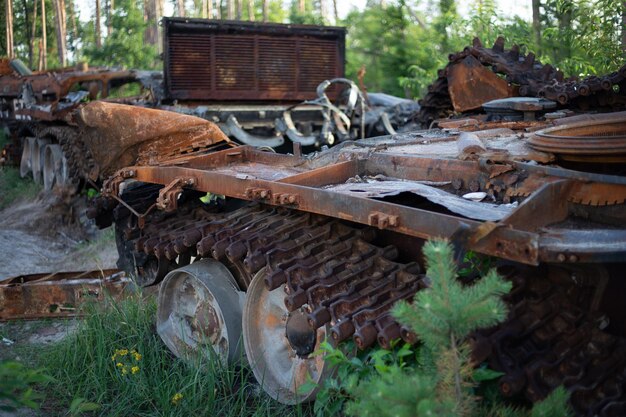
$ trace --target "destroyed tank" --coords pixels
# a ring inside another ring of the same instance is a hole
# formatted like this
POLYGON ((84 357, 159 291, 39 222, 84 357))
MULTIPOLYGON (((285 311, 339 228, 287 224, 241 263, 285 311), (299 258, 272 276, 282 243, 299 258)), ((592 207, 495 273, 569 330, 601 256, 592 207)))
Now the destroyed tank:
POLYGON ((43 184, 45 190, 51 190, 54 186, 75 188, 87 182, 98 182, 103 167, 91 152, 97 149, 97 144, 88 143, 88 139, 80 136, 78 127, 71 117, 87 100, 106 100, 123 103, 136 103, 140 96, 128 94, 138 92, 146 87, 140 79, 150 78, 148 72, 118 70, 101 67, 89 67, 85 64, 55 70, 32 72, 18 59, 11 60, 3 59, 0 63, 0 121, 8 134, 9 142, 2 150, 2 164, 18 164, 21 177, 32 176, 35 182, 43 184), (127 88, 127 97, 121 97, 127 88), (128 88, 132 84, 138 84, 135 88, 128 88), (118 95, 111 99, 111 94, 118 95))
MULTIPOLYGON (((387 349, 398 338, 416 344, 416 335, 396 321, 389 311, 398 300, 409 300, 428 285, 419 250, 426 239, 448 238, 461 254, 466 251, 494 258, 499 272, 514 284, 506 298, 511 314, 500 326, 478 332, 472 336, 473 357, 504 374, 498 385, 505 396, 538 401, 561 384, 571 392, 571 403, 578 416, 618 416, 626 414, 626 394, 622 389, 626 372, 626 332, 621 301, 626 294, 623 272, 626 261, 626 113, 558 115, 543 100, 514 98, 489 103, 485 108, 503 110, 516 121, 488 121, 480 117, 440 121, 439 128, 347 142, 315 154, 277 154, 226 142, 216 128, 199 137, 225 147, 221 150, 171 157, 122 168, 107 180, 89 215, 102 227, 114 225, 121 265, 142 285, 159 284, 157 330, 168 347, 179 357, 213 348, 223 360, 238 361, 243 353, 264 390, 283 403, 292 404, 313 399, 316 391, 298 389, 309 379, 320 382, 332 372, 321 355, 313 355, 325 338, 336 344, 351 338, 361 350, 377 344, 387 349), (534 108, 535 118, 528 121, 529 106, 534 108)), ((148 150, 138 160, 150 161, 148 150)))
POLYGON ((377 344, 387 349, 397 339, 417 344, 416 335, 396 321, 389 311, 398 300, 409 300, 429 283, 422 267, 421 248, 426 239, 449 238, 461 256, 466 251, 493 258, 500 273, 514 284, 506 299, 511 311, 505 323, 472 335, 474 359, 504 373, 498 384, 503 395, 537 401, 561 384, 571 392, 571 404, 578 415, 625 416, 626 396, 622 388, 626 372, 626 337, 621 300, 626 294, 622 271, 626 263, 626 113, 580 113, 581 108, 607 110, 599 98, 609 95, 609 110, 618 110, 624 89, 623 70, 612 75, 610 93, 598 81, 599 90, 582 96, 580 82, 546 77, 543 83, 560 92, 566 82, 579 95, 564 103, 544 97, 519 97, 536 78, 527 78, 470 103, 465 111, 456 109, 482 85, 464 91, 462 77, 454 81, 456 73, 482 74, 501 59, 515 66, 532 60, 496 45, 492 49, 476 45, 464 52, 485 57, 452 62, 440 75, 415 118, 432 128, 342 143, 330 149, 305 155, 296 144, 293 154, 279 154, 233 143, 214 125, 204 119, 103 102, 85 104, 71 118, 93 141, 117 141, 120 153, 95 157, 111 174, 88 213, 100 227, 115 227, 120 267, 128 271, 140 286, 159 285, 157 330, 167 346, 178 356, 213 349, 223 361, 246 359, 265 391, 283 403, 292 404, 314 399, 316 389, 301 390, 306 381, 320 382, 332 372, 321 356, 313 354, 325 338, 336 344, 351 338, 361 350, 377 344), (471 116, 446 120, 437 119, 454 110, 475 112, 471 116))
MULTIPOLYGON (((73 113, 89 102, 132 104, 140 108, 155 108, 214 121, 226 135, 241 144, 292 152, 294 143, 314 150, 351 139, 383 133, 393 133, 419 106, 413 101, 381 94, 370 94, 366 99, 355 83, 344 78, 345 52, 345 28, 334 27, 180 18, 163 18, 163 71, 118 70, 84 65, 34 73, 18 60, 0 60, 0 120, 6 128, 12 141, 3 149, 3 163, 19 165, 21 177, 30 175, 48 191, 56 185, 74 187, 90 183, 97 186, 114 170, 124 165, 110 167, 94 154, 125 155, 125 149, 84 134, 73 113), (139 95, 124 96, 124 89, 139 95), (137 84, 135 88, 126 88, 126 84, 137 84)), ((148 135, 144 129, 141 136, 159 137, 158 129, 148 135)), ((104 130, 103 137, 115 136, 104 130)))

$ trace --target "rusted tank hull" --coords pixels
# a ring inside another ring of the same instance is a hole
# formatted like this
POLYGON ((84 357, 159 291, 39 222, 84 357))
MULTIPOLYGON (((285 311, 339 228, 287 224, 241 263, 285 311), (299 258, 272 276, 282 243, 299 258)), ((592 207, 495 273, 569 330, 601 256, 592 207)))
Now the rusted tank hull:
MULTIPOLYGON (((515 283, 510 321, 498 330, 475 334, 475 353, 505 373, 500 390, 535 401, 547 395, 554 386, 564 384, 572 393, 572 404, 581 416, 589 409, 616 417, 626 400, 610 383, 599 382, 592 388, 579 385, 601 374, 601 381, 614 381, 625 367, 621 362, 610 368, 601 360, 583 366, 575 361, 579 355, 591 355, 584 342, 600 337, 606 355, 621 355, 625 333, 618 323, 609 331, 589 330, 598 314, 610 314, 610 322, 623 323, 622 311, 605 307, 606 289, 614 285, 626 258, 626 179, 622 176, 567 169, 555 165, 556 155, 532 149, 534 134, 521 129, 531 126, 526 121, 503 128, 463 132, 424 131, 352 142, 310 156, 273 154, 242 146, 121 169, 103 185, 103 199, 91 215, 103 219, 111 210, 121 242, 121 255, 137 264, 139 283, 154 284, 195 258, 213 258, 229 270, 241 290, 251 289, 261 305, 246 303, 243 330, 248 356, 264 364, 254 373, 270 372, 273 383, 269 391, 288 403, 300 401, 290 385, 303 381, 280 370, 310 366, 318 377, 328 371, 306 354, 312 346, 291 341, 289 334, 305 337, 312 345, 325 334, 336 343, 352 338, 361 349, 377 344, 388 348, 396 338, 415 343, 415 335, 395 320, 389 311, 397 300, 409 300, 429 283, 420 267, 419 248, 425 239, 448 238, 460 253, 469 250, 494 257, 511 268, 500 271, 515 283), (145 190, 119 192, 127 180, 137 181, 145 190), (226 202, 205 205, 198 199, 208 193, 213 198, 226 197, 226 202), (257 339, 270 354, 261 358, 252 347, 257 339), (285 306, 278 315, 271 300, 283 296, 285 306), (544 348, 553 353, 547 361, 535 360, 544 348), (551 333, 572 342, 569 351, 551 333), (531 341, 510 342, 509 337, 522 338, 531 333, 531 341), (530 348, 508 361, 509 351, 530 348), (279 382, 283 377, 296 378, 284 386, 279 382), (571 373, 558 367, 567 362, 571 373)), ((170 290, 185 297, 187 285, 170 290)), ((309 391, 303 398, 310 400, 315 394, 309 391)), ((547 128, 552 123, 537 122, 547 128)))
POLYGON ((106 297, 119 298, 131 280, 125 276, 124 272, 117 270, 106 270, 102 271, 89 271, 42 274, 15 277, 0 281, 0 320, 55 318, 71 317, 81 314, 81 306, 88 302, 103 302, 106 297))
POLYGON ((98 175, 95 180, 101 175, 108 176, 122 167, 135 164, 156 164, 165 159, 183 155, 221 143, 228 146, 230 141, 215 124, 200 118, 160 110, 103 102, 93 102, 86 105, 76 112, 74 121, 78 124, 81 139, 99 166, 98 175))

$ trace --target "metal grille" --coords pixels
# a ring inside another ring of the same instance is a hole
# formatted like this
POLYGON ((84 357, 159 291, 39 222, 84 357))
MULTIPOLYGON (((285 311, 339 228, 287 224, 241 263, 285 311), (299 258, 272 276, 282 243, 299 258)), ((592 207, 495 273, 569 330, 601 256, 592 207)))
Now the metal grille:
POLYGON ((259 40, 259 58, 258 62, 259 74, 259 89, 269 91, 279 91, 288 92, 297 90, 297 62, 296 49, 297 41, 294 39, 280 39, 264 38, 259 40))
POLYGON ((214 35, 215 51, 215 80, 216 78, 215 90, 222 91, 249 91, 255 89, 255 40, 248 36, 214 35))
POLYGON ((183 91, 196 88, 201 89, 211 89, 211 38, 201 34, 186 34, 172 33, 169 42, 169 71, 171 83, 170 87, 172 91, 183 91))
POLYGON ((242 22, 214 21, 195 19, 182 20, 171 18, 165 20, 165 79, 168 98, 182 100, 236 100, 297 101, 315 98, 317 85, 324 80, 343 76, 344 68, 344 29, 306 26, 293 26, 273 24, 253 24, 242 22))

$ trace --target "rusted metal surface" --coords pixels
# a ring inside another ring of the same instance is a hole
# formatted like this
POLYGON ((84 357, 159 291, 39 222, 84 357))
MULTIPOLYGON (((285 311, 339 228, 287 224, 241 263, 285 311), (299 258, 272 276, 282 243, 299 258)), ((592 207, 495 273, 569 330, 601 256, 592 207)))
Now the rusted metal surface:
POLYGON ((192 154, 194 150, 203 149, 218 144, 229 146, 229 140, 215 124, 201 118, 153 109, 102 102, 92 102, 82 107, 76 112, 74 121, 79 125, 82 142, 97 165, 97 171, 90 176, 94 181, 101 175, 110 175, 121 167, 136 164, 157 164, 163 160, 192 154))
POLYGON ((189 100, 272 100, 299 101, 314 98, 316 88, 322 81, 343 76, 345 56, 345 28, 296 25, 288 25, 235 21, 197 19, 165 18, 163 22, 164 28, 164 72, 166 95, 168 99, 189 100))
MULTIPOLYGON (((369 225, 372 213, 383 213, 396 217, 394 231, 421 238, 450 237, 463 224, 476 228, 481 222, 422 205, 399 204, 393 200, 370 199, 367 192, 339 193, 326 186, 346 182, 349 178, 335 177, 333 182, 311 187, 313 173, 324 178, 332 177, 328 172, 335 172, 333 165, 317 168, 315 160, 306 160, 291 156, 269 155, 244 147, 199 157, 189 162, 189 166, 135 167, 124 170, 121 175, 145 182, 168 184, 178 178, 192 178, 194 183, 191 189, 274 205, 279 205, 369 225), (295 174, 310 186, 302 186, 288 178, 295 174), (241 174, 240 167, 245 169, 253 165, 257 174, 241 174), (277 195, 293 196, 292 201, 273 197, 277 195), (287 169, 281 179, 271 174, 281 173, 281 169, 287 169), (308 170, 309 176, 302 175, 308 170)), ((357 168, 357 175, 364 176, 368 173, 375 173, 402 181, 450 182, 460 179, 462 186, 452 192, 460 195, 484 189, 498 203, 502 204, 506 196, 509 204, 515 199, 523 203, 515 189, 522 187, 528 175, 524 169, 535 169, 520 163, 502 170, 499 166, 488 161, 457 161, 450 159, 432 159, 373 152, 365 154, 367 158, 357 168)), ((528 231, 521 224, 519 228, 499 228, 472 248, 477 251, 525 263, 538 264, 542 258, 552 258, 554 254, 539 247, 540 232, 528 231)), ((553 169, 552 179, 571 180, 573 189, 580 186, 577 179, 571 178, 566 170, 553 169)), ((577 258, 593 262, 596 253, 595 249, 587 251, 575 244, 577 258)), ((360 148, 350 151, 332 153, 339 161, 359 157, 360 148)), ((617 260, 626 253, 626 246, 616 252, 613 247, 606 249, 617 260)), ((616 187, 622 189, 626 184, 626 180, 615 176, 616 187)), ((367 184, 350 185, 366 191, 367 184)), ((567 233, 562 236, 565 247, 570 238, 567 233)), ((562 195, 566 201, 575 199, 566 193, 562 195)), ((541 188, 530 190, 530 195, 536 192, 542 193, 541 188)), ((373 183, 373 191, 381 185, 373 183)), ((449 194, 448 202, 455 196, 449 194)))
POLYGON ((46 274, 36 274, 11 278, 0 281, 0 320, 47 318, 72 317, 81 313, 80 306, 86 302, 97 301, 102 301, 108 296, 115 298, 120 297, 126 287, 131 282, 121 270, 101 270, 99 271, 69 272, 46 274))
POLYGON ((579 161, 589 160, 599 162, 626 162, 626 115, 605 120, 586 121, 558 126, 539 131, 529 140, 529 145, 538 150, 557 154, 560 158, 579 161))
MULTIPOLYGON (((360 329, 367 327, 367 339, 355 339, 362 349, 376 342, 376 331, 372 336, 369 329, 376 328, 376 318, 391 307, 396 300, 410 298, 423 283, 416 264, 403 265, 393 261, 399 254, 392 248, 380 248, 368 243, 375 235, 372 230, 360 231, 325 217, 294 211, 254 205, 226 214, 211 214, 201 207, 192 208, 184 215, 162 218, 158 214, 141 229, 135 225, 120 231, 125 235, 137 258, 144 254, 158 262, 180 267, 182 262, 189 262, 191 256, 211 257, 228 265, 238 265, 238 283, 245 289, 249 284, 253 275, 264 267, 264 283, 271 291, 287 283, 286 305, 289 311, 295 311, 307 303, 310 309, 308 319, 315 330, 331 320, 342 323, 340 327, 330 327, 330 335, 337 341, 361 335, 360 329), (324 265, 333 264, 330 270, 324 265), (346 297, 352 301, 347 304, 346 297)), ((391 331, 388 317, 378 327, 382 333, 379 342, 388 347, 391 339, 384 337, 391 331)), ((163 278, 156 276, 155 282, 163 278)))
POLYGON ((207 347, 212 348, 225 364, 227 360, 234 362, 241 358, 241 301, 243 294, 238 288, 238 284, 225 266, 219 262, 209 259, 204 259, 171 272, 160 287, 158 302, 157 331, 168 347, 179 357, 193 357, 202 353, 207 347))
MULTIPOLYGON (((448 131, 428 130, 345 143, 326 151, 309 155, 280 155, 241 146, 123 168, 104 183, 103 195, 90 214, 104 227, 114 221, 122 264, 136 272, 138 284, 152 285, 198 258, 212 258, 229 270, 241 290, 250 290, 242 322, 247 355, 257 376, 272 377, 266 390, 288 403, 312 398, 314 390, 299 398, 294 387, 304 381, 306 369, 316 381, 328 372, 319 357, 309 354, 321 336, 327 335, 335 344, 351 338, 362 349, 377 344, 386 348, 398 337, 415 344, 417 336, 396 322, 389 311, 398 300, 409 300, 430 282, 420 269, 418 249, 425 238, 450 238, 459 250, 472 250, 519 266, 507 275, 516 287, 509 300, 513 314, 505 325, 476 334, 475 352, 506 374, 501 383, 502 392, 538 401, 560 384, 572 391, 572 402, 580 416, 586 408, 599 415, 620 416, 623 392, 612 390, 624 366, 607 367, 612 353, 621 356, 624 332, 606 333, 598 320, 604 264, 618 271, 626 258, 625 176, 560 168, 554 154, 531 149, 529 132, 506 128, 494 121, 490 128, 468 134, 476 151, 458 153, 464 142, 455 125, 448 131), (539 274, 550 264, 568 272, 527 278, 520 263, 532 266, 531 274, 539 274), (205 205, 199 199, 206 195, 227 197, 205 205), (601 355, 591 352, 600 345, 601 355)), ((198 313, 194 323, 208 335, 221 334, 212 314, 198 313)), ((623 311, 613 312, 610 320, 623 322, 623 311)), ((551 127, 550 121, 533 123, 551 127)))
MULTIPOLYGON (((484 66, 503 76, 502 80, 508 84, 509 94, 498 98, 515 96, 544 98, 555 101, 562 105, 574 106, 584 110, 603 108, 613 110, 623 109, 626 105, 626 64, 617 71, 600 77, 594 76, 580 80, 576 78, 565 79, 560 71, 548 64, 544 65, 537 61, 533 53, 521 54, 519 45, 514 45, 509 49, 505 49, 504 38, 499 37, 491 48, 485 48, 477 37, 472 44, 460 52, 449 56, 449 64, 438 73, 438 78, 429 86, 427 94, 419 101, 421 108, 414 118, 423 125, 428 126, 434 120, 447 117, 458 104, 462 108, 467 108, 459 97, 467 97, 465 101, 473 103, 471 98, 488 85, 481 85, 481 88, 470 91, 464 90, 468 80, 463 77, 457 77, 457 72, 470 72, 475 59, 484 66), (469 62, 465 61, 468 57, 474 57, 469 62)), ((504 94, 503 85, 497 94, 504 94)))
POLYGON ((501 78, 491 70, 487 68, 476 58, 470 55, 454 65, 448 67, 448 81, 450 98, 455 111, 460 112, 464 112, 471 110, 480 109, 483 103, 496 99, 512 96, 513 92, 507 81, 501 78))
POLYGON ((332 365, 326 361, 323 355, 311 355, 327 338, 328 326, 322 326, 318 329, 311 329, 307 321, 307 313, 304 308, 290 311, 285 307, 284 294, 281 288, 270 291, 264 285, 265 270, 261 270, 255 277, 247 293, 243 319, 244 344, 248 361, 255 364, 252 368, 257 380, 264 381, 264 388, 271 396, 286 404, 295 404, 313 400, 322 383, 332 372, 332 365), (313 386, 306 387, 307 383, 314 382, 313 386))
POLYGON ((0 103, 3 107, 0 115, 0 119, 11 120, 60 120, 79 106, 82 98, 87 97, 91 99, 106 98, 112 87, 136 81, 136 77, 134 71, 117 71, 99 67, 95 67, 86 70, 82 68, 68 68, 42 72, 37 72, 30 75, 18 75, 14 73, 0 76, 0 103), (79 91, 73 93, 74 88, 79 91))

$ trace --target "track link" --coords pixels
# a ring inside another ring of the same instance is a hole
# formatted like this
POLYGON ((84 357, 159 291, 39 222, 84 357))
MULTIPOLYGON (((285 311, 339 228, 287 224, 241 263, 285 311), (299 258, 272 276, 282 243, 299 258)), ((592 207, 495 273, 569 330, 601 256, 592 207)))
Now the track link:
MULTIPOLYGON (((512 277, 514 288, 507 300, 510 306, 508 321, 495 328, 478 332, 475 337, 474 354, 477 361, 488 360, 491 368, 506 373, 499 382, 501 393, 510 397, 521 395, 534 402, 543 399, 556 387, 563 385, 571 392, 570 402, 578 416, 626 416, 626 341, 601 330, 606 319, 593 305, 597 290, 585 282, 585 276, 577 272, 552 269, 538 274, 536 270, 517 272, 512 277)), ((593 274, 593 280, 597 281, 597 271, 587 271, 593 274)))
POLYGON ((212 257, 229 265, 237 265, 236 277, 241 287, 247 288, 254 274, 267 266, 266 286, 271 290, 284 285, 286 293, 285 304, 290 311, 306 306, 310 326, 315 329, 332 322, 331 334, 336 343, 353 337, 360 348, 366 348, 377 342, 387 348, 392 340, 403 336, 408 340, 415 340, 407 329, 403 329, 389 314, 390 307, 400 299, 410 300, 418 289, 426 287, 426 280, 416 263, 403 264, 396 262, 398 251, 392 246, 380 248, 370 243, 376 233, 371 229, 357 229, 326 217, 293 211, 253 205, 225 214, 208 212, 201 206, 179 212, 175 218, 157 213, 142 230, 134 222, 128 222, 119 229, 126 242, 124 247, 131 248, 135 258, 150 257, 169 267, 158 267, 163 272, 190 262, 191 257, 212 257))
MULTIPOLYGON (((191 204, 174 216, 158 212, 151 216, 142 230, 132 221, 122 228, 127 244, 135 253, 180 266, 194 257, 212 257, 230 266, 238 265, 238 281, 241 288, 246 289, 255 273, 265 268, 265 285, 269 291, 283 286, 287 311, 305 310, 309 326, 314 329, 329 325, 331 338, 337 343, 353 338, 359 348, 364 349, 377 343, 386 349, 394 339, 401 338, 410 343, 416 343, 416 336, 397 322, 390 314, 391 307, 399 300, 411 300, 416 292, 428 286, 429 281, 417 264, 398 262, 398 251, 394 246, 380 247, 373 243, 376 231, 369 228, 360 229, 323 216, 260 205, 250 205, 228 213, 211 213, 201 206, 191 204)), ((500 270, 515 286, 507 301, 511 309, 509 319, 501 326, 475 333, 473 347, 476 362, 489 361, 491 368, 505 372, 499 387, 505 396, 524 396, 533 402, 545 398, 556 386, 563 385, 572 393, 571 402, 579 416, 619 416, 626 410, 626 394, 623 390, 626 374, 626 341, 603 331, 597 307, 597 292, 592 279, 573 279, 571 273, 548 273, 539 269, 526 270, 516 267, 500 270)))

